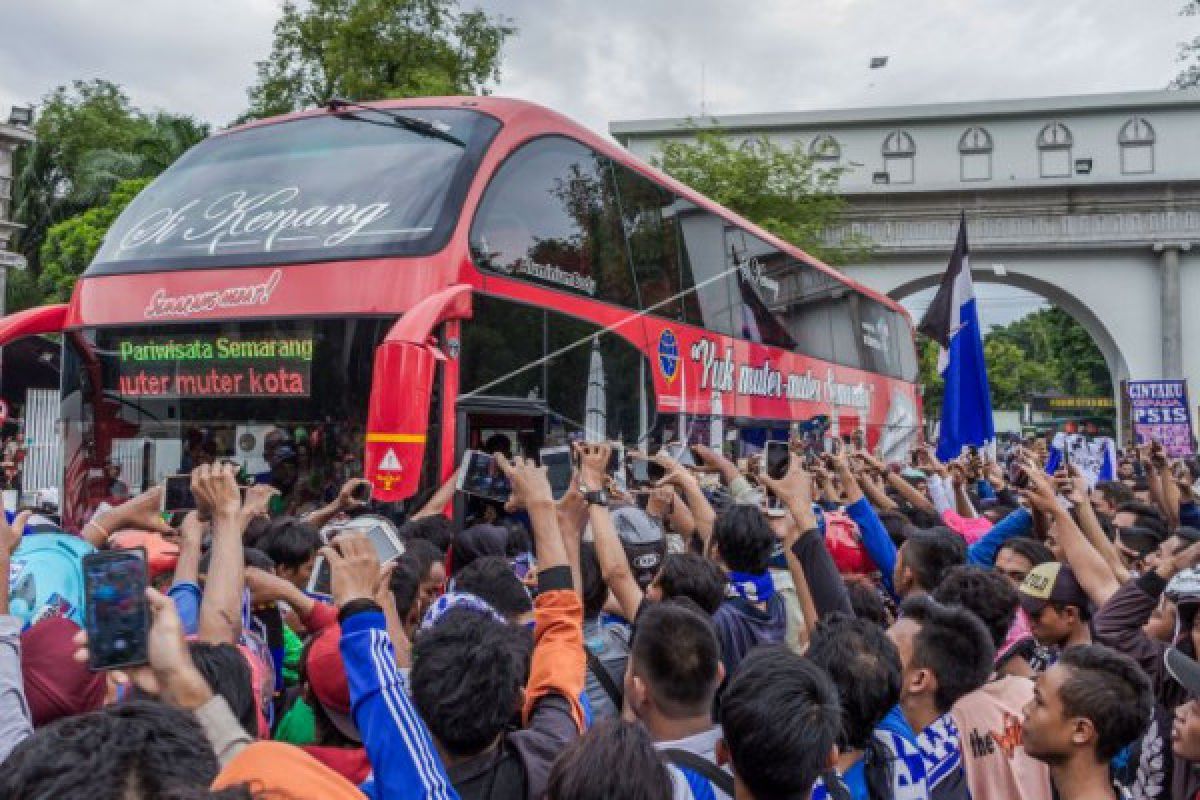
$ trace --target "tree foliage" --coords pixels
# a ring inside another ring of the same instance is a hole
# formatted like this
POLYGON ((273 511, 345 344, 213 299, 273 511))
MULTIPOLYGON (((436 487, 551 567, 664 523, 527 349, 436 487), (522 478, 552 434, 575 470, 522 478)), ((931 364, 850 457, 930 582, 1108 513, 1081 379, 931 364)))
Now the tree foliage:
POLYGON ((104 202, 119 180, 156 175, 183 152, 208 134, 208 128, 189 117, 163 113, 145 115, 133 106, 124 91, 114 83, 100 79, 56 87, 40 104, 34 129, 38 140, 16 151, 13 193, 13 217, 24 227, 15 240, 15 248, 25 256, 32 274, 28 282, 13 281, 9 299, 17 304, 31 300, 24 291, 36 284, 41 271, 40 255, 49 227, 104 202))
MULTIPOLYGON (((1111 395, 1113 391, 1111 376, 1101 352, 1085 329, 1065 312, 1055 307, 1039 310, 1004 326, 995 326, 983 338, 993 409, 1017 410, 1034 394, 1057 393, 1068 395, 1101 396, 1111 395)), ((919 347, 921 381, 924 386, 924 408, 927 416, 936 417, 940 411, 942 396, 942 381, 937 372, 938 343, 922 337, 919 347)))
POLYGON ((302 9, 289 0, 274 30, 274 42, 269 57, 257 63, 258 81, 249 90, 250 107, 243 119, 262 118, 325 103, 332 95, 362 101, 401 96, 480 94, 486 81, 498 78, 502 44, 515 30, 508 19, 493 17, 480 10, 460 12, 457 0, 312 0, 302 9))
MULTIPOLYGON (((1200 85, 1200 34, 1187 41, 1180 43, 1179 48, 1179 60, 1184 66, 1174 80, 1170 83, 1169 88, 1176 89, 1192 88, 1200 85)), ((1188 0, 1180 11, 1181 16, 1190 17, 1200 17, 1200 0, 1188 0)))
POLYGON ((846 208, 846 202, 835 193, 843 167, 826 167, 806 152, 801 142, 784 149, 763 136, 741 144, 724 133, 693 128, 693 139, 667 142, 653 160, 655 164, 680 181, 778 236, 830 264, 845 263, 864 254, 865 242, 847 239, 835 247, 826 242, 823 234, 846 208))
POLYGON ((55 225, 48 230, 41 252, 42 271, 36 280, 43 302, 62 302, 69 299, 76 280, 89 264, 100 247, 109 228, 123 210, 153 178, 145 177, 119 182, 108 196, 105 203, 55 225))

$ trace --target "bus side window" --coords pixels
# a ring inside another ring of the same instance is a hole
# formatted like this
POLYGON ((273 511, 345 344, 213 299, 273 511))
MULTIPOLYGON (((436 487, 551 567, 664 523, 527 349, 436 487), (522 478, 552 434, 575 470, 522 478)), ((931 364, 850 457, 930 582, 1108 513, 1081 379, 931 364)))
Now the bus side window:
POLYGON ((634 277, 638 284, 642 309, 661 317, 702 324, 698 302, 694 292, 686 292, 683 276, 684 258, 675 216, 677 203, 672 193, 626 167, 615 164, 614 169, 624 230, 628 244, 634 277))
POLYGON ((544 137, 526 144, 500 167, 487 189, 470 232, 471 251, 478 267, 636 309, 637 288, 626 259, 626 244, 609 160, 576 142, 562 137, 544 137))
POLYGON ((737 335, 734 314, 734 299, 737 289, 733 275, 727 271, 724 239, 725 219, 699 208, 680 198, 676 204, 676 218, 684 244, 681 261, 682 288, 697 300, 684 320, 690 323, 700 325, 716 333, 731 336, 737 335))

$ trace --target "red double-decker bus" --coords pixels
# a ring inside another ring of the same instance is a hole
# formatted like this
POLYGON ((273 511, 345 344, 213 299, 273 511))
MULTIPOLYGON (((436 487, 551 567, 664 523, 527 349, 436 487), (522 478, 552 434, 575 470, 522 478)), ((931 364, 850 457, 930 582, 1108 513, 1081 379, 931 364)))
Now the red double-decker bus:
POLYGON ((76 529, 119 480, 133 491, 213 458, 231 458, 282 489, 292 508, 322 501, 348 476, 366 474, 379 501, 405 502, 449 476, 464 448, 485 445, 525 452, 575 436, 613 439, 646 449, 676 438, 746 451, 814 419, 835 434, 860 431, 869 445, 897 451, 917 432, 916 361, 910 323, 903 309, 634 158, 624 150, 554 112, 516 100, 476 97, 386 101, 369 107, 343 103, 226 130, 193 148, 140 194, 118 219, 67 304, 32 309, 0 320, 0 343, 38 333, 63 332, 61 403, 64 522, 76 529))

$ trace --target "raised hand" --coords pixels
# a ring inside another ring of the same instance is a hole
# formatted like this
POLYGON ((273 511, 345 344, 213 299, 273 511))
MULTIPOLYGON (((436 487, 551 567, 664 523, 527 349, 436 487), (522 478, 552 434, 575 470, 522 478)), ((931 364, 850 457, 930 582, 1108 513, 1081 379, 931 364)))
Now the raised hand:
POLYGON ((366 533, 349 533, 341 536, 320 550, 331 569, 331 591, 334 603, 339 609, 354 600, 374 598, 381 572, 377 551, 366 533))
POLYGON ((194 470, 191 477, 191 488, 201 515, 222 516, 228 517, 238 514, 241 509, 240 493, 236 480, 237 469, 234 465, 226 463, 203 464, 194 470))
POLYGON ((553 507, 554 503, 552 491, 547 476, 545 467, 539 467, 530 460, 516 457, 511 462, 500 453, 496 453, 495 459, 502 472, 508 477, 512 490, 511 505, 518 509, 529 509, 536 505, 544 504, 553 507))
POLYGON ((588 491, 596 491, 606 486, 609 477, 607 470, 612 451, 611 445, 605 442, 595 443, 576 442, 572 446, 579 464, 580 484, 588 491))
POLYGON ((794 502, 795 504, 811 506, 813 494, 813 477, 805 468, 803 458, 795 453, 790 453, 788 469, 782 479, 773 479, 765 472, 760 478, 764 486, 782 500, 794 502))

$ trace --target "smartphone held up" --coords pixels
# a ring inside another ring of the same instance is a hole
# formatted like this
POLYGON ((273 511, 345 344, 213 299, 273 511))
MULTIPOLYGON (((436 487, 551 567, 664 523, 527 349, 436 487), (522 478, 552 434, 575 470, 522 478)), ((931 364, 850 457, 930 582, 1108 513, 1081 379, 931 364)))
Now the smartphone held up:
POLYGON ((84 557, 83 563, 86 610, 85 622, 88 640, 89 666, 94 672, 144 664, 148 662, 149 610, 145 594, 149 579, 144 550, 135 548, 127 550, 94 552, 84 557))

